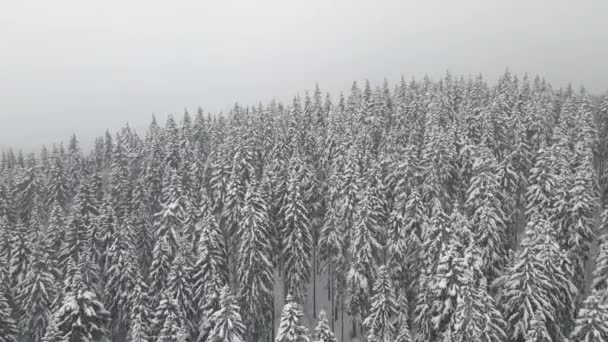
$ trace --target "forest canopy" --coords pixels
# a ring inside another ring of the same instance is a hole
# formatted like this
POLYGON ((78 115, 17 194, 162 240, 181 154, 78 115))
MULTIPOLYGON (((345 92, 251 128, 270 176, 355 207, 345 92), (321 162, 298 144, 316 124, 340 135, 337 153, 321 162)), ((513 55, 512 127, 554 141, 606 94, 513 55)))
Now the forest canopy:
POLYGON ((608 213, 605 209, 608 153, 608 96, 594 100, 585 90, 557 89, 539 77, 517 76, 507 71, 493 84, 480 76, 467 78, 446 74, 442 79, 402 80, 394 86, 353 83, 349 93, 330 96, 317 87, 288 103, 274 102, 247 107, 236 105, 227 113, 186 112, 179 118, 170 115, 163 124, 153 118, 146 132, 139 133, 127 126, 114 133, 107 131, 85 152, 74 134, 68 143, 42 147, 39 153, 2 152, 0 166, 0 342, 116 341, 151 342, 365 341, 376 342, 608 341, 608 213))

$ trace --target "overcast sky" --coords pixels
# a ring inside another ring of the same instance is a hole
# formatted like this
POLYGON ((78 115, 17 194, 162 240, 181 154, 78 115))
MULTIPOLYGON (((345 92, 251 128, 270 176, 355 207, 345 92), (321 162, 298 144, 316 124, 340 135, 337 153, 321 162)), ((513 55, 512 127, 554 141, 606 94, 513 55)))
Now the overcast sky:
POLYGON ((427 73, 437 78, 448 69, 457 74, 482 73, 492 80, 509 66, 514 73, 539 73, 557 86, 571 82, 576 86, 585 85, 591 92, 604 93, 608 88, 608 0, 449 0, 343 1, 321 0, 213 0, 180 1, 130 0, 85 1, 81 0, 7 0, 0 3, 0 149, 12 146, 30 151, 44 144, 66 139, 74 131, 86 145, 107 128, 115 129, 128 122, 135 128, 147 127, 152 113, 163 119, 169 112, 182 116, 184 108, 195 109, 199 104, 208 111, 226 110, 235 102, 249 104, 275 98, 286 99, 319 83, 324 90, 337 91, 348 88, 352 81, 366 78, 378 83, 385 77, 394 82, 402 75, 419 77, 427 73))

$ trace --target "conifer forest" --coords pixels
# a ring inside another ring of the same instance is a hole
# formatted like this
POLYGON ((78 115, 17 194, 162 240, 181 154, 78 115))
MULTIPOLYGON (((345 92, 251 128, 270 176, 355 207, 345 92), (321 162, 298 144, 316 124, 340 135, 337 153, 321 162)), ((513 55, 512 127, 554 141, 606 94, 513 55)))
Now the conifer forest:
POLYGON ((505 73, 496 80, 447 74, 439 79, 402 77, 396 84, 357 82, 344 94, 327 94, 317 86, 288 101, 246 106, 236 105, 227 113, 209 113, 201 109, 151 120, 147 129, 139 131, 126 126, 115 132, 101 130, 94 142, 80 142, 76 132, 67 142, 43 146, 35 153, 19 152, 19 146, 2 151, 0 163, 0 342, 562 342, 608 342, 608 196, 608 96, 594 96, 583 88, 555 87, 539 77, 505 73))

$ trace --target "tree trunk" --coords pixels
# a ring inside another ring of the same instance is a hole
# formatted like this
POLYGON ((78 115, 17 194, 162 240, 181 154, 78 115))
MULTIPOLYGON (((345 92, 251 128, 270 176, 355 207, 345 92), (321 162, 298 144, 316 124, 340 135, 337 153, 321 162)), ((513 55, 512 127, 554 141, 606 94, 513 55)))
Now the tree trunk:
POLYGON ((317 319, 316 308, 316 288, 317 264, 316 241, 313 247, 313 318, 317 319))
POLYGON ((344 342, 344 299, 342 295, 341 302, 341 342, 344 342))
POLYGON ((334 298, 335 297, 333 285, 332 263, 330 259, 328 274, 328 296, 330 301, 331 309, 331 327, 332 331, 335 331, 335 320, 336 316, 334 298))

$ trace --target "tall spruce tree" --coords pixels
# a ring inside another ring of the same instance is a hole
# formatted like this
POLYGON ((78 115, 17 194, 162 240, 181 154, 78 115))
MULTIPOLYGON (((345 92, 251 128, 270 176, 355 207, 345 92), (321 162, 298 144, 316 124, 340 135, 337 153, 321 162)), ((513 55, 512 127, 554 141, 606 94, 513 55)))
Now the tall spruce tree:
POLYGON ((304 315, 299 304, 296 303, 294 297, 289 294, 286 298, 286 302, 283 308, 280 320, 278 331, 274 342, 309 342, 308 330, 301 321, 304 315))
POLYGON ((395 324, 399 313, 398 306, 395 296, 392 283, 386 266, 381 266, 377 272, 374 284, 370 312, 363 324, 368 333, 367 338, 369 342, 385 342, 394 341, 397 334, 397 328, 395 324))
POLYGON ((285 225, 282 235, 284 240, 282 254, 283 258, 287 290, 293 293, 294 298, 298 301, 303 301, 305 297, 305 287, 309 280, 312 271, 311 267, 312 247, 312 240, 311 227, 307 209, 302 194, 303 190, 302 187, 301 162, 299 158, 292 158, 292 163, 287 190, 287 199, 285 205, 282 209, 285 221, 285 225))
POLYGON ((238 270, 240 287, 238 293, 238 297, 244 320, 247 325, 247 339, 256 340, 268 333, 267 328, 272 319, 274 278, 272 261, 272 247, 266 203, 259 193, 258 187, 252 183, 245 197, 245 201, 241 216, 242 220, 240 227, 241 231, 241 244, 239 254, 238 270))
POLYGON ((245 332, 245 326, 242 321, 241 316, 239 313, 239 307, 236 302, 235 298, 231 295, 229 287, 225 285, 221 292, 220 301, 220 308, 210 318, 214 323, 214 327, 209 334, 207 341, 214 342, 241 342, 245 341, 243 336, 245 332))

